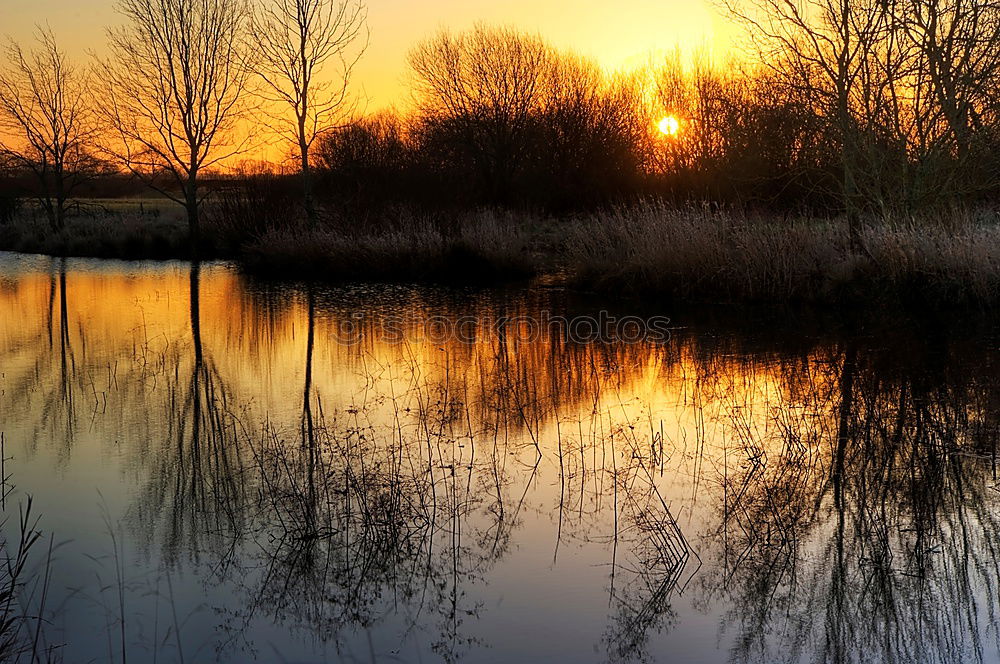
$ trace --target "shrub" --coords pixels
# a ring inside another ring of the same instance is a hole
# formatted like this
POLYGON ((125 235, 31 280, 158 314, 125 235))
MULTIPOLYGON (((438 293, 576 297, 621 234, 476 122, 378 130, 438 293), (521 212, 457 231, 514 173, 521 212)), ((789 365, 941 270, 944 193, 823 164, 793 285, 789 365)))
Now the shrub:
POLYGON ((21 199, 13 195, 7 194, 0 194, 0 224, 8 224, 12 222, 21 210, 22 204, 21 199))

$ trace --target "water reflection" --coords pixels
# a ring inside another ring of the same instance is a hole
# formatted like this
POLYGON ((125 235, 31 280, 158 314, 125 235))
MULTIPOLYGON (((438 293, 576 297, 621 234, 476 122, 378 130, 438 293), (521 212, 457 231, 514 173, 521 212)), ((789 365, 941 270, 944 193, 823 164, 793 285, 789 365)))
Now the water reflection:
POLYGON ((992 335, 972 330, 885 329, 857 320, 773 328, 756 319, 690 320, 668 343, 578 343, 551 329, 531 338, 517 328, 538 312, 593 313, 567 294, 548 290, 482 293, 396 287, 285 288, 249 283, 220 265, 135 265, 4 257, 0 299, 3 429, 16 483, 42 507, 43 525, 67 542, 55 563, 48 619, 66 662, 156 655, 161 661, 329 660, 484 661, 524 660, 765 662, 998 661, 996 461, 999 402, 992 335), (479 321, 465 342, 428 336, 426 326, 471 316, 479 321), (383 333, 388 318, 402 326, 391 341, 383 333))
POLYGON ((736 600, 726 619, 740 634, 731 657, 736 661, 796 661, 808 654, 821 661, 918 661, 923 662, 996 661, 996 582, 998 578, 995 451, 996 433, 996 380, 992 367, 962 366, 935 376, 933 371, 886 366, 886 354, 862 352, 853 340, 824 356, 801 398, 815 405, 792 419, 788 408, 775 413, 770 436, 758 436, 738 426, 746 459, 726 484, 720 564, 715 579, 704 582, 708 594, 724 574, 736 600), (781 648, 771 641, 778 634, 781 648))

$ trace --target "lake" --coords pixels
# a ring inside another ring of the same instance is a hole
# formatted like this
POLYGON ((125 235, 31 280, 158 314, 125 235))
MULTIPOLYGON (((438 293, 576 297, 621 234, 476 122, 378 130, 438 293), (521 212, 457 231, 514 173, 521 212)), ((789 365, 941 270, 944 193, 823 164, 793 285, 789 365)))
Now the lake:
POLYGON ((42 535, 29 551, 13 610, 33 655, 69 662, 1000 662, 1000 498, 996 459, 1000 417, 1000 343, 989 320, 926 321, 895 314, 767 315, 721 306, 696 311, 667 305, 603 303, 548 283, 513 289, 463 289, 390 285, 296 286, 253 281, 224 264, 125 263, 0 254, 0 398, 6 550, 12 556, 24 522, 42 535))

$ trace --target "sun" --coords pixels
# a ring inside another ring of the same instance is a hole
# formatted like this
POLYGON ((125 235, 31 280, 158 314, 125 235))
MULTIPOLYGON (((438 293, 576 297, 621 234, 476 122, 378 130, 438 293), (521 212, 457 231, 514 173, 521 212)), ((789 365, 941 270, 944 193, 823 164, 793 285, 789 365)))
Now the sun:
POLYGON ((671 115, 663 117, 657 124, 657 127, 661 134, 671 137, 677 136, 681 128, 680 120, 675 116, 671 115))

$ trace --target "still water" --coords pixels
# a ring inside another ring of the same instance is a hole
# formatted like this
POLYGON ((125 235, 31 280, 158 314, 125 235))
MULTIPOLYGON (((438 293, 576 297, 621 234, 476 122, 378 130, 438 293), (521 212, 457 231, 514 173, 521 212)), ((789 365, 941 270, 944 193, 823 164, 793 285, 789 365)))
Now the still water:
POLYGON ((599 306, 554 288, 472 291, 377 285, 306 289, 254 283, 224 265, 148 264, 0 255, 0 405, 8 553, 31 497, 29 524, 41 532, 17 597, 31 651, 20 661, 113 662, 1000 662, 1000 492, 995 469, 1000 416, 1000 352, 990 326, 793 320, 666 313, 670 320, 639 316, 667 334, 582 339, 534 322, 553 316, 598 316, 599 306))

